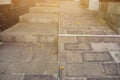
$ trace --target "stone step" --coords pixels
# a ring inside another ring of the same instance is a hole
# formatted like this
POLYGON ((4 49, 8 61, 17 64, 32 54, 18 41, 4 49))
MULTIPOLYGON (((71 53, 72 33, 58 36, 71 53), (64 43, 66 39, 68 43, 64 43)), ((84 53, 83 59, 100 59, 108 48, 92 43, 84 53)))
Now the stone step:
POLYGON ((41 24, 25 23, 19 23, 10 28, 6 30, 1 33, 0 34, 1 41, 12 42, 25 42, 40 43, 38 42, 43 43, 43 42, 46 43, 46 42, 51 43, 57 41, 58 31, 58 25, 56 24, 41 24))
POLYGON ((45 3, 36 3, 36 6, 39 7, 43 6, 46 7, 59 7, 59 4, 57 3, 49 3, 43 2, 45 3))
POLYGON ((58 23, 58 14, 48 13, 28 13, 19 17, 20 21, 21 22, 34 23, 58 23))
POLYGON ((59 8, 53 7, 34 7, 30 8, 29 12, 32 13, 58 13, 59 12, 59 8))

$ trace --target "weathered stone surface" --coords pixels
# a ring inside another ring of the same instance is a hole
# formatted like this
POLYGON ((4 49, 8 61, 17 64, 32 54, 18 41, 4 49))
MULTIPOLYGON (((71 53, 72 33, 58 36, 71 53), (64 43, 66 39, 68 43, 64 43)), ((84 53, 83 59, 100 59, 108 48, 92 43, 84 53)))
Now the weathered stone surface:
POLYGON ((45 64, 44 63, 42 64, 38 62, 31 62, 29 63, 25 63, 21 64, 17 63, 19 64, 15 63, 17 64, 11 64, 6 71, 6 73, 39 73, 43 74, 45 71, 45 64))
POLYGON ((95 76, 95 77, 99 76, 103 76, 103 74, 101 66, 97 63, 82 63, 78 64, 68 64, 66 65, 67 67, 66 66, 67 70, 67 76, 74 77, 91 77, 95 76))
POLYGON ((120 62, 120 51, 111 51, 110 53, 116 62, 120 62))
POLYGON ((47 63, 46 72, 48 74, 57 74, 58 72, 58 64, 56 63, 47 63))
POLYGON ((0 76, 2 76, 0 79, 1 80, 21 80, 23 75, 24 74, 0 74, 0 76))
POLYGON ((0 58, 0 62, 5 62, 16 63, 14 62, 18 63, 22 63, 31 61, 34 56, 34 54, 29 50, 27 49, 30 49, 26 46, 22 47, 23 46, 19 46, 12 44, 5 44, 5 43, 1 45, 0 52, 1 53, 0 58), (24 53, 23 51, 24 49, 24 53))
POLYGON ((30 13, 20 16, 19 20, 20 18, 20 22, 33 23, 58 23, 58 15, 57 14, 47 13, 30 13))
POLYGON ((91 50, 91 48, 89 44, 85 43, 65 43, 64 46, 65 50, 76 51, 86 51, 91 50))
POLYGON ((83 61, 88 62, 100 62, 113 61, 113 60, 110 54, 105 52, 85 52, 87 53, 82 53, 82 55, 83 61))
POLYGON ((94 51, 104 51, 102 52, 107 51, 120 50, 120 46, 116 43, 91 43, 91 46, 94 51))
POLYGON ((2 41, 6 41, 21 42, 30 42, 34 43, 41 42, 53 42, 55 41, 58 34, 58 28, 57 26, 59 25, 55 24, 40 24, 26 23, 19 23, 9 29, 2 32, 0 35, 2 41))
POLYGON ((87 80, 120 80, 120 78, 114 78, 110 77, 112 78, 87 78, 87 80))
POLYGON ((6 63, 0 62, 0 74, 5 73, 5 72, 10 64, 8 63, 6 63))
POLYGON ((101 37, 96 37, 98 36, 92 37, 93 36, 89 37, 84 37, 78 36, 77 39, 79 42, 101 42, 102 41, 101 37))
POLYGON ((64 80, 86 80, 86 78, 81 78, 73 77, 69 77, 64 80))
POLYGON ((92 35, 105 35, 107 34, 103 31, 86 31, 85 34, 87 35, 91 34, 92 35))
POLYGON ((59 7, 59 5, 55 3, 36 3, 36 6, 39 7, 43 6, 44 7, 59 7))
POLYGON ((103 40, 103 42, 109 42, 116 43, 120 43, 120 37, 104 37, 103 40))
POLYGON ((83 34, 83 32, 81 31, 69 31, 68 29, 67 33, 70 34, 83 34))
POLYGON ((77 53, 73 52, 66 52, 66 63, 78 63, 82 62, 82 59, 81 54, 76 52, 77 53))
POLYGON ((60 8, 52 7, 34 7, 30 8, 29 12, 34 13, 58 13, 59 9, 60 8))
POLYGON ((25 80, 57 80, 57 79, 50 75, 45 75, 35 74, 32 74, 28 75, 24 75, 26 76, 22 79, 25 80))
POLYGON ((119 73, 118 64, 116 63, 102 63, 102 65, 106 75, 111 76, 119 76, 120 74, 119 73))

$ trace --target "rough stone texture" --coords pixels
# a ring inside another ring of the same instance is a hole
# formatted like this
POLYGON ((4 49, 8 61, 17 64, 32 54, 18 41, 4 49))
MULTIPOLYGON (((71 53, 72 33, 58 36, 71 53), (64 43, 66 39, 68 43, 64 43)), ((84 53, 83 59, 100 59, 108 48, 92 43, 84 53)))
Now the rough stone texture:
POLYGON ((103 37, 102 41, 105 42, 116 43, 120 43, 120 37, 103 37))
POLYGON ((87 80, 85 78, 81 78, 75 77, 68 77, 64 80, 87 80))
POLYGON ((0 74, 0 76, 2 76, 0 79, 1 80, 22 80, 23 74, 0 74))
POLYGON ((106 74, 106 75, 111 76, 119 76, 120 74, 119 73, 119 69, 118 64, 114 63, 103 63, 102 65, 104 70, 106 74))
POLYGON ((43 75, 35 74, 31 74, 29 75, 25 75, 24 79, 22 80, 57 80, 57 79, 50 75, 43 75))
POLYGON ((105 62, 110 61, 108 62, 112 61, 113 61, 113 60, 109 53, 101 52, 88 52, 86 53, 82 53, 82 55, 83 61, 88 62, 105 62))
POLYGON ((59 7, 59 4, 53 3, 36 3, 36 6, 39 7, 43 6, 46 7, 59 7))
POLYGON ((115 43, 91 43, 91 48, 92 46, 93 51, 104 51, 102 52, 106 51, 119 50, 120 50, 120 48, 119 44, 115 43))
POLYGON ((0 74, 5 73, 5 72, 10 64, 8 63, 0 62, 0 74))
POLYGON ((49 74, 58 74, 58 64, 56 63, 48 63, 46 69, 46 73, 49 74))
POLYGON ((116 78, 110 77, 112 78, 89 78, 86 80, 120 80, 120 78, 116 78))
POLYGON ((83 43, 65 43, 64 46, 65 46, 65 50, 76 51, 83 51, 81 50, 86 51, 91 50, 91 48, 89 44, 83 43))
POLYGON ((66 52, 66 63, 78 63, 82 62, 82 58, 80 53, 74 52, 66 52))
POLYGON ((56 46, 58 45, 52 44, 40 44, 24 43, 4 43, 0 46, 1 48, 0 53, 3 52, 4 52, 4 55, 1 60, 2 60, 2 63, 0 63, 0 72, 3 73, 3 72, 6 73, 44 73, 46 69, 47 63, 57 63, 57 48, 56 46), (6 61, 6 59, 9 60, 11 61, 6 61), (32 58, 31 56, 32 53, 32 58), (10 55, 11 54, 13 55, 10 55), (18 56, 20 57, 17 57, 18 56), (16 60, 18 61, 15 61, 16 60))
POLYGON ((56 40, 58 31, 57 24, 39 24, 25 23, 20 23, 16 24, 16 25, 12 27, 7 30, 4 31, 0 34, 1 38, 2 41, 6 41, 19 42, 31 42, 35 43, 40 42, 49 42, 47 43, 52 42, 54 42, 56 40))
POLYGON ((50 8, 46 7, 33 7, 31 8, 30 8, 29 12, 34 13, 58 13, 59 11, 59 9, 55 7, 48 7, 50 8))
POLYGON ((102 69, 98 63, 82 63, 78 64, 69 64, 65 65, 67 66, 67 76, 74 77, 91 77, 95 76, 95 77, 99 76, 103 76, 103 74, 102 69))

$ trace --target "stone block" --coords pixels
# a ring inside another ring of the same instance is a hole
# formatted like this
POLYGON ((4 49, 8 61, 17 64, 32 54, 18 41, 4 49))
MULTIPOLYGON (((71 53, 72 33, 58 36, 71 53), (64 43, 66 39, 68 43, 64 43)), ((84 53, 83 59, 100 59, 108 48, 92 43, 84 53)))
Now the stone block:
POLYGON ((65 43, 64 46, 65 50, 72 51, 86 51, 91 50, 91 48, 89 44, 85 43, 65 43))
POLYGON ((59 11, 59 9, 55 7, 34 7, 30 8, 29 12, 32 13, 58 13, 59 11))
POLYGON ((117 63, 102 63, 103 69, 104 69, 104 73, 108 76, 119 76, 120 75, 119 72, 119 68, 117 63))
POLYGON ((53 3, 36 3, 36 6, 39 7, 43 6, 44 7, 59 7, 59 4, 53 3))
POLYGON ((19 17, 20 22, 33 23, 58 23, 58 15, 57 14, 47 13, 28 13, 19 17))
POLYGON ((94 77, 92 76, 96 77, 99 77, 104 75, 102 71, 102 70, 101 66, 97 63, 81 63, 79 64, 68 64, 66 65, 67 67, 66 66, 67 70, 67 76, 72 77, 94 77))
POLYGON ((77 39, 79 42, 101 42, 102 40, 102 38, 100 37, 96 37, 98 36, 92 37, 93 36, 89 37, 84 37, 78 36, 77 39))
POLYGON ((34 74, 30 74, 28 75, 24 75, 26 76, 22 79, 25 80, 58 80, 56 78, 50 75, 46 75, 34 74))
POLYGON ((112 77, 110 78, 87 78, 87 80, 120 80, 119 76, 118 78, 114 78, 112 77))
POLYGON ((115 43, 91 43, 91 48, 92 46, 93 51, 103 51, 103 52, 107 51, 120 50, 120 48, 119 44, 115 43))
POLYGON ((23 74, 0 74, 1 77, 2 75, 2 78, 0 80, 21 80, 23 76, 23 74))
POLYGON ((113 61, 113 59, 110 54, 111 53, 103 52, 84 52, 86 53, 82 53, 82 55, 83 61, 88 62, 108 62, 113 61))
POLYGON ((82 62, 82 58, 80 53, 74 52, 66 52, 66 63, 81 63, 82 62))

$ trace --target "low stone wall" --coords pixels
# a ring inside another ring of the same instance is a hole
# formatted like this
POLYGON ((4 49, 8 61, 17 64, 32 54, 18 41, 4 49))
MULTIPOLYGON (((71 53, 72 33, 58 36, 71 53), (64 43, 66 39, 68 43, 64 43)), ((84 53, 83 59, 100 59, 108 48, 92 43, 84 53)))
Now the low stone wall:
POLYGON ((110 1, 111 2, 108 1, 106 2, 100 2, 100 6, 98 14, 106 21, 109 26, 119 34, 120 34, 120 2, 116 2, 110 1))

